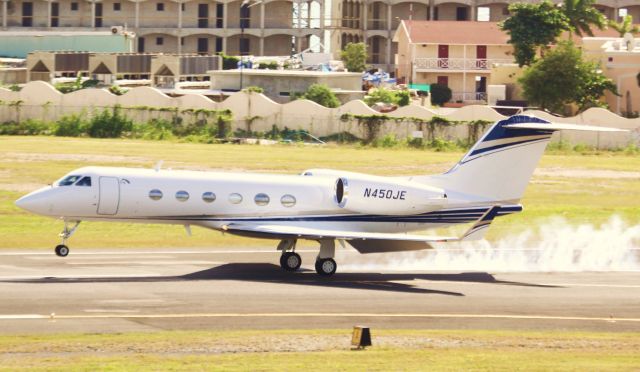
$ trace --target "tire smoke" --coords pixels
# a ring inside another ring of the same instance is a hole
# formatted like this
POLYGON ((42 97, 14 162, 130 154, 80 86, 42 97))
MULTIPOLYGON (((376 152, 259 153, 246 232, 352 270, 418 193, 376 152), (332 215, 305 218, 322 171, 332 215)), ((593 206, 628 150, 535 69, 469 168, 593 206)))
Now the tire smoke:
POLYGON ((432 250, 352 256, 344 260, 343 269, 348 270, 384 270, 407 271, 460 270, 473 271, 510 272, 571 272, 594 271, 640 271, 640 225, 630 226, 617 216, 613 216, 605 223, 600 226, 587 224, 573 225, 561 218, 553 218, 549 222, 516 235, 504 237, 492 242, 484 240, 472 242, 441 244, 432 250))

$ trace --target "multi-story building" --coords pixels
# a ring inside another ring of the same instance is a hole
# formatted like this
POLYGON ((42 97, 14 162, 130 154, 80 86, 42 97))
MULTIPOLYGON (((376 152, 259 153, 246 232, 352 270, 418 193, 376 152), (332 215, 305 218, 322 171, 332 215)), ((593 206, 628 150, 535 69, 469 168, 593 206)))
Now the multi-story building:
POLYGON ((95 30, 100 31, 124 28, 137 34, 135 50, 139 52, 190 53, 209 54, 221 51, 231 55, 289 55, 294 51, 301 51, 310 45, 309 39, 313 36, 323 39, 326 22, 320 15, 325 11, 325 0, 251 0, 247 2, 240 0, 75 0, 0 0, 0 15, 2 30, 18 31, 23 30, 57 30, 61 32, 95 30))
MULTIPOLYGON (((331 45, 335 56, 339 52, 339 48, 350 42, 363 42, 367 44, 370 64, 391 71, 395 70, 393 57, 397 52, 397 44, 392 42, 395 33, 401 20, 480 21, 497 22, 505 19, 509 16, 508 7, 511 3, 522 2, 539 2, 535 0, 400 0, 342 0, 337 4, 332 5, 332 20, 339 20, 331 31, 331 45)), ((608 19, 617 19, 628 14, 633 16, 635 22, 640 22, 640 0, 596 0, 596 6, 608 19)), ((554 3, 561 3, 563 0, 553 0, 554 3)), ((450 31, 444 30, 445 35, 450 31)), ((456 28, 453 24, 452 30, 456 28)))
POLYGON ((414 21, 403 21, 393 40, 399 45, 395 63, 398 80, 418 84, 429 84, 436 83, 449 86, 453 93, 452 101, 471 102, 484 102, 486 98, 486 90, 492 67, 496 64, 509 64, 514 62, 511 45, 507 43, 508 35, 500 30, 496 22, 414 21))

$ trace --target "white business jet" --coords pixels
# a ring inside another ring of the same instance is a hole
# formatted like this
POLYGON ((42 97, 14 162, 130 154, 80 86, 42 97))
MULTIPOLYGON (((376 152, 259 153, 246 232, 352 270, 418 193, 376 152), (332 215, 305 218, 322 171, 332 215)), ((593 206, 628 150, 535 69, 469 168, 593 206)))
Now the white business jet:
POLYGON ((177 224, 184 225, 188 233, 193 225, 244 236, 280 240, 277 249, 282 251, 280 262, 283 270, 294 271, 300 268, 301 258, 295 251, 297 239, 316 240, 321 244, 315 266, 317 273, 328 277, 336 272, 335 241, 346 242, 362 253, 410 251, 432 248, 434 243, 481 239, 494 218, 521 211, 520 201, 530 178, 554 131, 561 129, 610 132, 618 129, 568 124, 556 124, 534 117, 519 115, 495 123, 456 165, 445 174, 426 176, 387 177, 325 169, 310 169, 299 175, 283 175, 207 172, 153 169, 106 167, 87 167, 74 170, 52 185, 33 192, 16 201, 16 205, 33 213, 62 219, 65 224, 61 244, 55 248, 56 255, 64 257, 70 252, 65 242, 75 231, 81 220, 177 224), (472 222, 471 228, 460 237, 430 236, 416 233, 425 230, 472 222))

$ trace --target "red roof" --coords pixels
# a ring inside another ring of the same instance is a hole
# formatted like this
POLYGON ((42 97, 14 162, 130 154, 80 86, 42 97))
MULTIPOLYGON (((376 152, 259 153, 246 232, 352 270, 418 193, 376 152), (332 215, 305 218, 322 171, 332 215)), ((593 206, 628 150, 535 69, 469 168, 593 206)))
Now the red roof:
POLYGON ((403 20, 404 25, 410 34, 411 42, 420 44, 477 45, 506 45, 509 38, 509 36, 498 27, 498 23, 494 22, 458 21, 427 21, 403 20))

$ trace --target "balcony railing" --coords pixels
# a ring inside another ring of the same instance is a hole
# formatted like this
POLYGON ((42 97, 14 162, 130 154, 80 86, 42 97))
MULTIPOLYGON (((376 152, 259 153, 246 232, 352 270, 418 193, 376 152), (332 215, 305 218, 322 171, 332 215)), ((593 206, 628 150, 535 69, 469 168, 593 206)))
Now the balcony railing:
POLYGON ((451 102, 479 103, 487 103, 487 92, 452 92, 451 102))
POLYGON ((510 59, 475 59, 453 58, 417 58, 414 62, 415 69, 434 70, 481 70, 489 70, 493 64, 500 63, 513 63, 514 61, 510 59))

